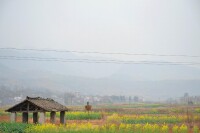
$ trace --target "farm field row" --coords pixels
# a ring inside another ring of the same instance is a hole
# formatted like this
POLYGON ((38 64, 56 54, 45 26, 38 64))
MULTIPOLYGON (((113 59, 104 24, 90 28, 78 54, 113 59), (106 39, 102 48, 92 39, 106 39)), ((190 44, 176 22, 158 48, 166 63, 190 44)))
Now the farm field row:
POLYGON ((112 123, 108 123, 101 125, 93 125, 93 124, 89 122, 87 123, 72 123, 64 125, 45 124, 41 125, 37 124, 37 125, 32 124, 14 123, 0 123, 0 131, 4 133, 9 133, 13 132, 18 133, 65 133, 189 133, 199 133, 199 127, 195 125, 191 128, 184 124, 178 125, 174 125, 160 124, 162 125, 154 124, 125 124, 121 123, 121 124, 112 123))
MULTIPOLYGON (((199 114, 200 112, 200 107, 198 106, 193 106, 189 107, 185 105, 174 105, 156 104, 119 104, 120 105, 116 104, 112 105, 99 105, 93 106, 92 110, 95 112, 105 112, 110 113, 127 114, 183 114, 187 112, 189 108, 189 110, 190 112, 194 114, 199 114)), ((69 106, 70 112, 74 112, 72 111, 79 112, 84 112, 85 108, 82 107, 84 106, 69 106)), ((0 108, 0 116, 2 115, 9 114, 3 110, 9 107, 3 107, 5 108, 0 108)))
MULTIPOLYGON (((133 115, 127 114, 129 115, 123 114, 125 115, 115 113, 111 114, 98 112, 90 112, 89 114, 86 112, 67 112, 66 115, 66 120, 99 120, 105 118, 106 118, 107 121, 112 122, 118 123, 133 124, 144 124, 148 123, 153 124, 165 124, 163 123, 170 124, 189 123, 189 122, 196 123, 200 122, 200 115, 194 115, 190 114, 186 115, 133 115)), ((3 121, 9 121, 9 114, 5 115, 0 117, 1 118, 0 122, 3 121)), ((49 113, 46 113, 46 119, 49 120, 50 118, 50 117, 49 113)), ((20 114, 17 118, 17 122, 21 120, 21 116, 20 114)), ((29 114, 29 118, 31 122, 32 116, 32 114, 29 114)), ((59 113, 57 113, 57 118, 59 118, 59 113)))
MULTIPOLYGON (((105 110, 100 111, 96 109, 97 110, 91 112, 81 111, 72 111, 66 112, 66 123, 68 124, 62 125, 59 124, 59 113, 56 113, 57 118, 55 124, 50 124, 50 113, 46 112, 46 124, 41 125, 39 124, 32 124, 32 113, 29 114, 29 124, 25 124, 21 123, 21 117, 22 119, 21 113, 17 113, 17 123, 9 123, 9 116, 10 114, 6 112, 2 109, 0 111, 0 133, 9 133, 13 132, 18 133, 52 133, 56 132, 61 133, 67 132, 72 133, 200 133, 199 129, 200 127, 200 118, 199 107, 191 108, 176 108, 171 108, 171 110, 175 110, 178 112, 168 113, 156 113, 155 109, 156 111, 161 109, 166 112, 170 110, 167 108, 156 108, 148 108, 148 112, 154 110, 155 113, 141 113, 135 112, 135 109, 132 110, 132 112, 119 112, 114 109, 106 112, 105 110)), ((141 108, 136 109, 140 110, 141 108)))

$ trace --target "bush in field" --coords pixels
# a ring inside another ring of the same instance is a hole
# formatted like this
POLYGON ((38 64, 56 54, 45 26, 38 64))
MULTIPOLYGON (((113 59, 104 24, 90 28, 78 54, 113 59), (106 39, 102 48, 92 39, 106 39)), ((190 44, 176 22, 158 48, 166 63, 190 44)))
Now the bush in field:
POLYGON ((33 125, 31 124, 17 123, 13 123, 3 122, 1 123, 0 124, 0 132, 5 133, 24 133, 25 129, 30 127, 33 125))

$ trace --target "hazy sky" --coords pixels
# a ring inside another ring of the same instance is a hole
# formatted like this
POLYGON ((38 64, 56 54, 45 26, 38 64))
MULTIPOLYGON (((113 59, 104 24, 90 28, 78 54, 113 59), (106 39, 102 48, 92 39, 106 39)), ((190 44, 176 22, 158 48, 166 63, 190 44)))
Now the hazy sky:
POLYGON ((0 47, 34 48, 64 49, 67 50, 95 51, 106 52, 120 52, 143 53, 170 54, 177 54, 200 55, 200 0, 0 0, 0 47))

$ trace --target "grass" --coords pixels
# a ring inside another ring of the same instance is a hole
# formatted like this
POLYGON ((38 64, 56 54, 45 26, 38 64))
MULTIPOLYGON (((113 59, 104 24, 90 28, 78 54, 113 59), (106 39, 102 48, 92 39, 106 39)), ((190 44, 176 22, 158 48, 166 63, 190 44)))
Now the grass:
POLYGON ((5 133, 25 133, 25 129, 29 128, 29 127, 33 125, 31 124, 17 123, 11 123, 5 122, 1 122, 0 125, 0 132, 5 133))
POLYGON ((9 112, 5 112, 5 110, 4 109, 0 109, 0 116, 4 116, 9 114, 9 112))

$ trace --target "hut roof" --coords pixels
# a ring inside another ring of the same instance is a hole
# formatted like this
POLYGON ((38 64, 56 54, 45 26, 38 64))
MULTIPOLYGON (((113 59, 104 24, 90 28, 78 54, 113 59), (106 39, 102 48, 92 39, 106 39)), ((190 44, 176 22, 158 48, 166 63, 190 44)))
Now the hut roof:
POLYGON ((68 108, 67 108, 59 103, 55 101, 54 100, 49 98, 33 97, 27 97, 26 99, 18 104, 17 104, 10 108, 5 111, 10 112, 30 112, 30 111, 35 112, 46 111, 44 112, 59 111, 68 111, 68 108))

